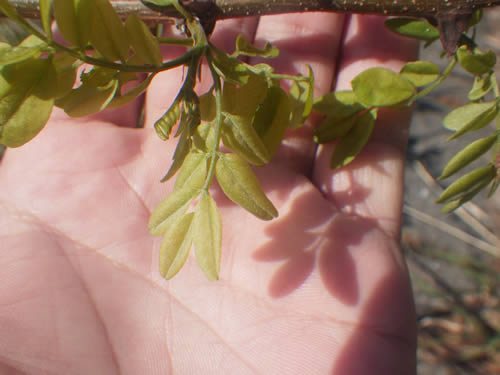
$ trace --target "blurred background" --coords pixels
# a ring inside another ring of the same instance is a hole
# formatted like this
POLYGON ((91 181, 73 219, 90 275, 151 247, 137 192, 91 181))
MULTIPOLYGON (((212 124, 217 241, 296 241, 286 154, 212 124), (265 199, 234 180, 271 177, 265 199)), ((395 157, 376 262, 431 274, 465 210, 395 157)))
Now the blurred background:
MULTIPOLYGON (((443 117, 454 108, 467 103, 467 93, 472 86, 472 77, 458 66, 447 81, 426 97, 417 102, 410 133, 407 168, 405 177, 406 189, 404 204, 402 243, 410 269, 417 307, 419 331, 418 375, 489 375, 500 374, 500 189, 489 201, 483 193, 464 207, 451 214, 442 214, 438 205, 434 201, 449 181, 436 181, 446 163, 456 153, 473 140, 491 134, 493 124, 486 128, 454 141, 446 142, 451 133, 442 126, 443 117)), ((487 10, 478 29, 476 42, 483 51, 490 49, 500 58, 500 7, 487 10)), ((0 41, 21 41, 24 34, 5 19, 0 19, 0 41)), ((443 69, 447 64, 447 59, 440 57, 441 48, 438 42, 422 50, 421 59, 434 62, 443 69)), ((485 155, 482 159, 474 163, 471 168, 487 164, 491 155, 485 155)), ((500 77, 500 64, 497 64, 497 77, 500 77)))

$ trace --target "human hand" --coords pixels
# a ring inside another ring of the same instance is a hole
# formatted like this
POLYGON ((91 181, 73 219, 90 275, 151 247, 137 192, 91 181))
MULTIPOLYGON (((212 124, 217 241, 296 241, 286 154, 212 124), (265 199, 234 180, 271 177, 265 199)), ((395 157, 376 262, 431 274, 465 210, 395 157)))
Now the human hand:
MULTIPOLYGON (((172 188, 171 183, 159 184, 172 156, 175 142, 161 142, 150 127, 172 100, 181 82, 179 70, 157 76, 145 98, 146 130, 115 126, 138 121, 140 103, 82 121, 69 120, 58 112, 37 139, 19 149, 8 150, 0 166, 0 249, 2 253, 0 279, 0 374, 212 374, 415 374, 415 314, 408 275, 399 247, 403 168, 409 113, 389 114, 379 122, 372 142, 353 164, 335 172, 328 169, 331 146, 316 148, 311 139, 311 123, 288 137, 273 163, 256 171, 267 194, 280 212, 280 218, 265 223, 230 202, 214 187, 213 193, 223 217, 223 248, 220 281, 209 282, 191 257, 176 277, 167 283, 158 273, 159 239, 150 237, 146 227, 151 211, 172 188)), ((243 33, 248 40, 272 41, 280 50, 281 56, 274 62, 278 72, 295 73, 308 62, 314 69, 318 96, 334 87, 347 89, 353 76, 370 65, 380 64, 397 69, 403 60, 415 58, 415 45, 383 32, 381 18, 354 16, 350 19, 338 14, 297 14, 220 22, 212 39, 218 46, 230 48, 237 33, 243 33)))

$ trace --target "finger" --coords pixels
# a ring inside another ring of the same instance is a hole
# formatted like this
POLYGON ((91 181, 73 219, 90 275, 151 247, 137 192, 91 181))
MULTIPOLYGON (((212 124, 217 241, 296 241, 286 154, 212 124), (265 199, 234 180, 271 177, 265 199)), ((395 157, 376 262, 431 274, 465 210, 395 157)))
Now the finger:
MULTIPOLYGON (((179 67, 159 74, 155 77, 147 90, 145 104, 145 127, 152 127, 156 120, 161 117, 168 108, 176 96, 183 83, 184 67, 179 67)), ((243 19, 222 21, 218 22, 214 31, 213 36, 209 39, 219 48, 226 51, 234 49, 234 41, 237 35, 241 33, 247 40, 253 40, 256 27, 259 19, 251 17, 243 19)), ((209 71, 205 69, 202 72, 202 81, 197 84, 197 87, 200 92, 204 92, 212 83, 209 71)), ((165 59, 171 59, 179 56, 179 49, 171 49, 165 53, 165 59)))
MULTIPOLYGON (((338 51, 342 38, 345 16, 340 14, 324 13, 309 13, 305 14, 292 14, 261 17, 255 39, 257 45, 262 45, 266 42, 270 42, 279 49, 280 53, 276 59, 264 61, 274 66, 276 72, 284 74, 307 74, 306 63, 312 67, 315 78, 315 95, 321 95, 331 90, 335 73, 337 60, 339 56, 338 51)), ((274 159, 292 169, 305 174, 310 168, 316 147, 312 141, 312 124, 313 120, 297 131, 288 133, 280 149, 274 159)), ((256 63, 258 59, 252 59, 250 63, 256 63)))
MULTIPOLYGON (((354 161, 341 169, 333 171, 329 167, 333 144, 319 147, 313 174, 314 182, 330 201, 334 203, 339 210, 364 217, 377 219, 384 230, 396 236, 399 232, 400 218, 403 191, 402 187, 405 151, 410 114, 408 111, 395 111, 388 113, 383 113, 377 122, 376 129, 370 142, 354 161)), ((336 87, 337 90, 351 89, 350 82, 359 72, 373 66, 381 66, 398 71, 404 62, 417 57, 417 43, 398 37, 385 29, 383 24, 384 18, 376 16, 363 16, 355 15, 347 27, 336 87)))

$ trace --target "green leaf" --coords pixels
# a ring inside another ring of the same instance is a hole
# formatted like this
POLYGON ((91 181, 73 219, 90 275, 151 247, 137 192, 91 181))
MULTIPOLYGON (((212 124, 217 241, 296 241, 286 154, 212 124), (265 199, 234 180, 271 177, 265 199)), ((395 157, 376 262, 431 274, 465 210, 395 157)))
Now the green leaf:
POLYGON ((188 213, 173 223, 167 230, 164 235, 160 249, 159 266, 160 273, 165 279, 169 280, 177 274, 186 262, 193 242, 192 225, 194 213, 188 213))
POLYGON ((483 98, 493 88, 494 74, 488 74, 484 76, 475 76, 473 86, 471 90, 468 94, 468 99, 471 101, 477 101, 483 98))
POLYGON ((138 85, 124 94, 116 95, 115 96, 112 101, 108 104, 107 108, 116 108, 125 105, 129 103, 143 93, 149 86, 154 76, 152 73, 147 78, 138 85))
POLYGON ((8 17, 15 20, 19 17, 15 9, 12 5, 11 6, 7 0, 0 0, 0 11, 8 17))
POLYGON ((493 136, 482 138, 473 142, 467 146, 462 150, 455 155, 448 163, 444 169, 439 179, 443 179, 448 177, 452 175, 464 167, 472 162, 491 149, 491 148, 496 142, 498 138, 495 134, 493 136))
POLYGON ((207 164, 209 159, 208 160, 207 154, 195 151, 191 151, 186 157, 177 176, 174 187, 175 190, 186 188, 193 189, 201 189, 204 185, 206 181, 208 170, 207 164))
POLYGON ((458 137, 469 131, 476 130, 488 125, 495 117, 498 113, 498 104, 496 100, 491 102, 481 103, 471 103, 457 108, 452 111, 444 118, 443 123, 447 129, 457 131, 454 135, 449 138, 450 140, 458 137))
POLYGON ((216 281, 219 277, 220 262, 222 249, 222 221, 215 202, 207 192, 203 192, 195 212, 192 226, 196 257, 198 262, 208 279, 216 281))
POLYGON ((355 114, 345 118, 332 116, 328 116, 324 119, 323 119, 315 130, 314 139, 316 143, 322 144, 331 142, 344 137, 348 134, 351 129, 355 126, 359 119, 359 115, 355 114))
POLYGON ((415 88, 409 81, 403 78, 396 73, 388 69, 382 68, 370 68, 357 75, 352 81, 353 90, 360 103, 364 105, 366 108, 375 107, 392 106, 409 100, 415 93, 415 88))
POLYGON ((9 45, 4 43, 0 43, 0 65, 6 65, 13 64, 24 61, 29 59, 38 57, 41 52, 41 46, 33 47, 23 47, 21 46, 17 47, 13 47, 9 45))
POLYGON ((426 21, 420 20, 413 18, 399 17, 397 18, 392 18, 385 21, 385 25, 388 29, 397 34, 420 40, 427 41, 433 41, 438 39, 440 35, 439 30, 435 27, 430 24, 426 21))
POLYGON ((46 59, 33 59, 24 61, 20 63, 7 66, 0 70, 0 143, 10 147, 17 147, 23 145, 39 133, 46 123, 53 107, 53 98, 46 98, 43 89, 43 78, 47 73, 51 67, 50 61, 46 59))
POLYGON ((271 202, 266 196, 262 189, 258 180, 249 165, 236 154, 222 154, 216 164, 216 177, 219 184, 226 195, 234 202, 238 204, 257 217, 263 220, 270 220, 278 216, 278 212, 271 202))
POLYGON ((465 197, 472 192, 477 192, 478 187, 484 187, 495 178, 496 174, 495 167, 491 164, 488 166, 476 169, 459 178, 446 188, 441 195, 436 201, 436 203, 445 203, 464 198, 465 197))
POLYGON ((410 62, 404 65, 399 73, 416 87, 420 87, 425 86, 431 83, 436 80, 439 76, 440 72, 438 66, 432 63, 425 61, 417 61, 413 62, 410 62))
POLYGON ((175 174, 183 164, 186 157, 191 149, 192 143, 189 132, 189 128, 186 126, 180 135, 173 157, 173 161, 166 175, 162 178, 161 183, 166 181, 175 175, 175 174))
POLYGON ((360 116, 356 117, 356 122, 344 138, 342 138, 335 148, 332 155, 330 166, 333 169, 347 165, 359 154, 369 140, 374 128, 375 122, 375 112, 370 111, 360 116))
POLYGON ((245 39, 242 34, 238 34, 236 41, 236 50, 232 56, 235 57, 239 55, 254 56, 259 56, 265 58, 273 58, 279 56, 279 50, 275 47, 273 47, 270 43, 266 43, 263 49, 260 49, 254 46, 245 39))
POLYGON ((311 67, 307 64, 308 72, 308 79, 305 81, 293 81, 289 91, 290 115, 289 127, 293 130, 299 128, 309 116, 312 110, 313 106, 314 78, 311 67))
POLYGON ((95 49, 108 60, 113 61, 117 60, 126 61, 129 55, 129 44, 126 30, 121 20, 108 0, 84 0, 80 2, 78 10, 78 16, 84 28, 82 28, 95 49))
POLYGON ((201 121, 209 122, 215 120, 216 114, 216 103, 215 96, 211 92, 207 92, 199 97, 200 113, 200 117, 201 121))
POLYGON ((107 68, 99 66, 94 66, 90 71, 84 72, 80 75, 80 79, 82 83, 87 87, 95 88, 104 86, 108 85, 111 81, 115 79, 117 72, 115 69, 107 68))
POLYGON ((113 98, 118 89, 118 83, 115 79, 107 85, 102 87, 95 87, 83 85, 73 90, 68 94, 57 101, 56 104, 60 107, 71 117, 84 117, 98 112, 106 108, 113 98))
POLYGON ((357 97, 353 91, 339 91, 335 92, 331 92, 318 98, 314 101, 313 108, 317 111, 328 116, 333 116, 337 118, 347 118, 365 109, 358 101, 357 97))
POLYGON ((206 153, 210 152, 214 149, 215 145, 218 141, 215 134, 215 130, 213 128, 214 122, 206 122, 201 124, 197 128, 192 137, 193 143, 196 148, 206 153))
POLYGON ((51 14, 52 0, 39 0, 40 14, 40 16, 43 28, 46 34, 49 41, 52 40, 52 32, 51 25, 52 21, 51 14))
POLYGON ((224 144, 233 151, 237 153, 246 160, 251 163, 259 166, 267 164, 270 160, 270 155, 268 150, 247 117, 243 117, 226 113, 224 113, 226 120, 223 127, 222 138, 224 144))
POLYGON ((91 0, 53 0, 54 8, 54 15, 59 31, 67 42, 77 47, 83 48, 87 44, 88 40, 81 30, 82 24, 78 17, 78 11, 80 3, 91 0))
POLYGON ((267 95, 263 102, 259 107, 256 113, 252 124, 268 151, 271 157, 275 154, 283 139, 289 124, 290 114, 289 100, 287 94, 278 86, 272 86, 268 91, 267 95))
POLYGON ((213 67, 217 74, 222 77, 225 82, 236 84, 246 84, 248 81, 250 72, 248 71, 247 66, 234 57, 231 57, 223 53, 217 53, 213 58, 213 67))
POLYGON ((149 230, 152 235, 160 235, 166 232, 172 223, 184 214, 191 202, 199 195, 200 191, 196 189, 179 189, 169 194, 156 208, 151 215, 149 222, 149 230))
POLYGON ((125 26, 129 40, 136 54, 143 62, 156 66, 160 66, 162 63, 162 53, 158 41, 151 33, 148 26, 134 13, 131 13, 128 17, 125 23, 125 26))
POLYGON ((467 71, 475 75, 480 75, 490 73, 493 69, 496 63, 496 55, 492 51, 488 51, 484 53, 474 52, 472 53, 465 44, 457 50, 457 54, 458 60, 461 66, 467 71))
POLYGON ((167 111, 163 114, 161 118, 156 121, 154 125, 157 135, 163 140, 168 140, 172 129, 179 119, 181 114, 180 107, 180 101, 176 99, 171 105, 167 111))
POLYGON ((222 105, 223 111, 229 113, 246 117, 251 117, 265 98, 267 94, 268 86, 266 78, 263 76, 249 73, 247 83, 242 85, 237 85, 230 83, 225 83, 223 88, 222 105))

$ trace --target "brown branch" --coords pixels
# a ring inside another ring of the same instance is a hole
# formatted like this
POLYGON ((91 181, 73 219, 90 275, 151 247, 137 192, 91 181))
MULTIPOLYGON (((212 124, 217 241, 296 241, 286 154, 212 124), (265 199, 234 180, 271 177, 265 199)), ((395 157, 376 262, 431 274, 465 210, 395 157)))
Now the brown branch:
MULTIPOLYGON (((316 11, 335 12, 343 12, 390 15, 404 15, 422 17, 430 17, 445 13, 462 14, 468 14, 475 9, 496 6, 500 5, 500 0, 194 0, 183 2, 195 10, 198 5, 202 6, 211 1, 216 8, 216 20, 231 18, 260 15, 316 11)), ((159 22, 172 17, 177 17, 176 11, 170 7, 162 8, 161 12, 150 9, 139 0, 110 0, 117 12, 124 18, 131 13, 138 13, 142 19, 154 22, 159 22)), ((38 18, 39 14, 38 0, 8 0, 23 17, 38 18)))

